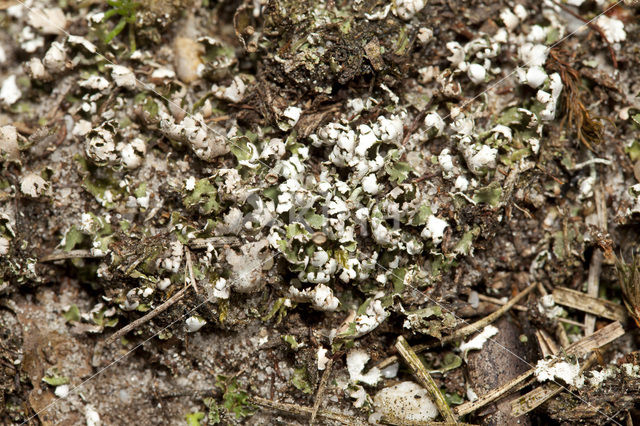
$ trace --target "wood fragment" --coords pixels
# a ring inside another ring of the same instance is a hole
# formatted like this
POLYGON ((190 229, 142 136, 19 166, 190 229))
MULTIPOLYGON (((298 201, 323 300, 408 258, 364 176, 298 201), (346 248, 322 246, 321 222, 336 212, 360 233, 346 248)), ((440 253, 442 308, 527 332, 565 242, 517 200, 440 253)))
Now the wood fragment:
POLYGON ((403 336, 399 336, 395 345, 396 348, 411 370, 418 381, 429 393, 444 420, 449 423, 457 424, 457 420, 435 382, 414 351, 403 336))
MULTIPOLYGON (((521 416, 538 407, 546 401, 564 390, 568 389, 553 382, 548 382, 534 389, 525 395, 512 402, 512 410, 511 414, 515 417, 521 416)), ((580 369, 580 374, 582 374, 594 364, 597 359, 597 354, 592 354, 580 369)))
POLYGON ((325 370, 322 376, 317 390, 313 407, 313 410, 309 424, 312 425, 314 424, 320 405, 321 405, 328 380, 331 374, 332 366, 333 362, 333 358, 329 358, 329 360, 326 365, 325 370))
POLYGON ((140 325, 151 320, 156 316, 164 311, 183 297, 189 287, 184 287, 169 299, 147 314, 115 332, 105 340, 105 344, 109 344, 120 338, 140 325))
POLYGON ((626 322, 627 314, 626 310, 623 306, 610 301, 590 296, 578 291, 567 288, 555 288, 552 294, 555 302, 562 305, 585 312, 591 313, 597 316, 622 322, 626 322))
MULTIPOLYGON (((251 403, 264 407, 270 408, 297 415, 307 416, 313 414, 313 409, 312 408, 290 403, 283 403, 256 396, 250 396, 249 399, 251 403)), ((366 424, 358 418, 328 410, 319 410, 317 416, 340 422, 346 425, 360 425, 364 426, 366 424)))
POLYGON ((371 64, 375 71, 379 71, 383 69, 385 65, 384 61, 381 54, 381 50, 379 40, 374 36, 363 48, 366 56, 369 60, 371 64))
MULTIPOLYGON (((581 357, 611 342, 624 334, 624 329, 620 323, 616 321, 600 329, 593 334, 582 339, 567 347, 564 351, 569 355, 576 355, 581 357)), ((461 416, 468 414, 477 410, 507 394, 513 391, 521 384, 534 374, 535 368, 532 368, 500 387, 490 392, 473 402, 466 402, 458 406, 455 410, 456 415, 461 416)))
MULTIPOLYGON (((440 342, 433 344, 423 344, 414 346, 413 349, 416 353, 419 353, 432 348, 438 346, 458 340, 483 329, 483 328, 496 320, 508 311, 530 293, 534 289, 538 286, 535 282, 510 300, 502 307, 480 320, 457 330, 452 334, 443 338, 440 342)), ((396 362, 399 360, 398 356, 394 355, 380 362, 377 366, 378 368, 382 369, 396 362)))

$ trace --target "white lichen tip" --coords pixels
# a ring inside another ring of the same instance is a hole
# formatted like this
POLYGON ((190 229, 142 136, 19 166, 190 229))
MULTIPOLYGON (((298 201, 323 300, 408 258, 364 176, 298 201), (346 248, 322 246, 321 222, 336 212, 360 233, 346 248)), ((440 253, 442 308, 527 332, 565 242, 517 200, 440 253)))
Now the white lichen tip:
MULTIPOLYGON (((300 291, 293 286, 290 286, 289 290, 289 294, 292 299, 298 302, 304 303, 305 302, 311 302, 313 307, 318 310, 325 311, 335 311, 339 305, 339 300, 334 295, 332 289, 324 284, 320 283, 313 288, 300 291)), ((319 276, 323 272, 318 272, 319 276)))
POLYGON ((91 53, 96 53, 97 49, 96 46, 85 38, 80 36, 73 35, 69 35, 68 40, 69 44, 79 45, 83 46, 85 49, 91 53))
POLYGON ((89 426, 101 426, 101 419, 99 414, 96 410, 92 405, 87 405, 85 408, 85 415, 86 425, 89 426))
POLYGON ((498 150, 487 145, 482 144, 480 147, 470 147, 464 152, 468 167, 475 173, 479 173, 485 168, 495 168, 498 150))
POLYGON ((356 316, 354 312, 344 321, 338 329, 332 331, 332 339, 336 337, 345 336, 356 338, 363 336, 372 331, 385 321, 389 314, 384 308, 379 300, 373 300, 367 307, 364 313, 356 316), (352 325, 355 325, 355 329, 353 333, 351 330, 352 325))
POLYGON ((542 67, 546 61, 549 49, 546 45, 540 44, 524 43, 519 50, 520 57, 523 62, 525 66, 534 67, 538 66, 542 67))
POLYGON ((68 384, 64 384, 62 385, 56 386, 54 393, 57 397, 61 398, 65 398, 68 396, 69 392, 70 389, 68 384))
POLYGON ((215 96, 221 99, 236 103, 240 102, 244 97, 245 92, 247 87, 243 80, 239 76, 235 76, 233 80, 230 85, 225 87, 214 84, 211 89, 215 96))
POLYGON ((525 77, 526 82, 529 86, 533 88, 537 88, 545 82, 547 78, 547 74, 541 66, 533 66, 527 70, 525 77))
POLYGON ((425 116, 424 123, 427 130, 434 129, 436 130, 437 134, 440 134, 443 130, 445 126, 445 122, 444 121, 439 114, 435 112, 431 112, 425 116))
POLYGON ((146 150, 146 144, 141 138, 135 138, 129 143, 119 143, 116 148, 116 149, 120 151, 121 162, 127 169, 132 170, 138 167, 142 164, 146 150))
POLYGON ((288 106, 284 111, 282 115, 282 121, 278 123, 280 128, 285 131, 290 129, 295 126, 298 122, 300 118, 302 112, 301 108, 293 106, 288 106))
POLYGON ((166 290, 171 284, 171 280, 168 278, 162 278, 157 284, 157 288, 162 291, 166 290))
POLYGON ((190 176, 185 182, 185 189, 188 191, 193 191, 195 187, 196 180, 194 176, 190 176))
POLYGON ((4 237, 0 237, 0 256, 2 256, 6 255, 9 251, 10 244, 8 239, 4 237))
POLYGON ((544 314, 547 318, 553 319, 563 314, 564 310, 562 307, 556 305, 553 295, 549 294, 540 298, 537 306, 540 313, 544 314))
POLYGON ((454 183, 454 186, 456 190, 461 191, 463 192, 467 190, 469 186, 469 182, 467 178, 461 175, 459 175, 456 179, 454 183))
POLYGON ((85 80, 80 82, 79 85, 80 87, 92 89, 102 91, 109 87, 110 83, 103 77, 96 75, 92 75, 85 80))
POLYGON ((517 27, 520 22, 518 16, 509 9, 505 9, 499 14, 500 18, 504 24, 507 29, 511 31, 517 27))
POLYGON ((423 27, 418 30, 418 32, 417 37, 421 44, 425 44, 432 39, 433 35, 433 30, 429 28, 423 27))
POLYGON ((54 73, 59 73, 65 70, 66 66, 66 62, 67 58, 66 51, 62 43, 57 42, 53 42, 51 46, 45 55, 42 61, 44 66, 49 72, 54 73))
POLYGON ((212 297, 219 299, 229 299, 230 295, 230 283, 224 278, 218 278, 214 286, 212 297))
POLYGON ((397 0, 393 3, 395 4, 395 8, 393 11, 394 14, 402 19, 407 20, 411 19, 411 18, 426 6, 427 0, 397 0))
POLYGON ((51 75, 48 73, 40 59, 33 57, 29 61, 25 63, 25 70, 29 76, 31 78, 35 80, 45 81, 49 81, 51 79, 51 75))
POLYGON ((316 309, 326 311, 334 311, 338 308, 339 304, 339 300, 334 296, 332 289, 327 286, 323 284, 318 284, 312 292, 312 299, 313 305, 316 309))

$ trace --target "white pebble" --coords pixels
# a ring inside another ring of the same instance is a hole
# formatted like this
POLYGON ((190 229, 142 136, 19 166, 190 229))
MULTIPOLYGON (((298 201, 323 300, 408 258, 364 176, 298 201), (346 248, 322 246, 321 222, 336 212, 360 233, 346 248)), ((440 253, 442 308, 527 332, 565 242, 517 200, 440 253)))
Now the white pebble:
POLYGON ((428 391, 415 383, 407 381, 381 390, 374 396, 374 405, 376 412, 381 414, 386 418, 398 423, 413 423, 411 424, 431 422, 438 416, 438 410, 435 404, 430 398, 428 391))

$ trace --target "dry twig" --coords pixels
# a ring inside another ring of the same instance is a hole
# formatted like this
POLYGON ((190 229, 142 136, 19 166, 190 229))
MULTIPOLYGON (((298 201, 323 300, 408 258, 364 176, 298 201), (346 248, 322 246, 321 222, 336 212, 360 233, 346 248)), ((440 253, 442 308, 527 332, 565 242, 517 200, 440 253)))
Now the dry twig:
POLYGON ((325 370, 321 378, 315 398, 312 415, 309 424, 312 425, 314 424, 320 405, 321 405, 328 380, 331 374, 332 366, 333 362, 333 358, 330 358, 326 365, 325 370))
MULTIPOLYGON (((307 416, 313 414, 313 408, 303 406, 295 404, 283 403, 256 396, 252 396, 249 398, 251 403, 293 414, 307 416)), ((318 410, 318 416, 331 420, 337 421, 347 425, 364 425, 366 424, 359 419, 348 415, 327 410, 318 410)))
POLYGON ((105 344, 109 344, 125 335, 130 331, 136 328, 140 325, 151 320, 153 318, 167 309, 182 298, 189 287, 184 287, 169 299, 152 311, 140 318, 132 322, 114 333, 105 340, 105 344))
MULTIPOLYGON (((510 300, 502 307, 478 321, 461 328, 457 330, 452 334, 443 338, 440 342, 433 344, 427 344, 417 345, 412 348, 417 353, 430 349, 434 347, 455 341, 465 337, 477 331, 479 331, 499 318, 508 311, 530 293, 537 286, 535 283, 530 285, 524 290, 510 300)), ((385 359, 376 366, 381 369, 382 369, 398 361, 398 357, 395 355, 385 359)))
POLYGON ((42 257, 39 262, 48 262, 68 259, 81 258, 93 258, 104 257, 92 254, 90 250, 72 250, 70 251, 56 251, 47 255, 42 257))

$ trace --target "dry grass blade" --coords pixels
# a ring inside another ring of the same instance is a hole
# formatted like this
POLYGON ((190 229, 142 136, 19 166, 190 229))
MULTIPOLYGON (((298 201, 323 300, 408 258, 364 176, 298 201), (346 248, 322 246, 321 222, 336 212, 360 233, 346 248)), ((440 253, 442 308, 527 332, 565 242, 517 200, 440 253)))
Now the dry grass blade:
POLYGON ((471 334, 481 330, 486 326, 490 324, 499 318, 512 308, 537 287, 537 283, 532 283, 527 288, 511 299, 503 306, 499 309, 482 319, 457 330, 452 334, 443 338, 441 342, 442 344, 451 342, 465 337, 471 334))
POLYGON ((411 347, 403 336, 399 336, 395 346, 398 351, 412 371, 414 375, 419 382, 429 393, 433 399, 440 413, 445 421, 449 423, 457 424, 457 420, 435 382, 411 347))

